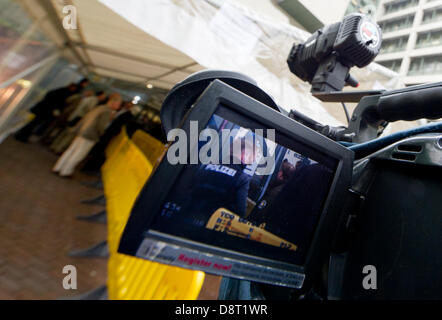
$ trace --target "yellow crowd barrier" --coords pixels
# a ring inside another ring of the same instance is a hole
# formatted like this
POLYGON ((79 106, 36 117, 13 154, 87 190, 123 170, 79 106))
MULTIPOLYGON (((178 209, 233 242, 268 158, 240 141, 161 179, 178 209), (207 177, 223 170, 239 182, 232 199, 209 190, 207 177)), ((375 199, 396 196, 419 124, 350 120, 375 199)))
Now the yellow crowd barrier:
POLYGON ((166 148, 165 145, 158 140, 141 130, 137 130, 132 137, 132 140, 137 147, 143 152, 151 164, 155 165, 161 157, 164 152, 166 148))
POLYGON ((105 154, 107 159, 109 160, 114 155, 116 155, 117 151, 117 149, 121 147, 129 138, 128 138, 126 130, 126 127, 123 127, 120 133, 110 141, 105 150, 105 154))
POLYGON ((118 245, 132 207, 138 194, 152 172, 153 167, 151 161, 156 161, 165 148, 161 143, 142 131, 134 133, 134 142, 128 137, 124 127, 120 134, 111 141, 106 151, 107 160, 102 168, 102 173, 106 203, 108 230, 108 243, 110 255, 108 265, 108 280, 107 284, 109 299, 114 300, 128 300, 167 299, 190 300, 198 298, 204 279, 204 273, 160 264, 117 253, 118 245))

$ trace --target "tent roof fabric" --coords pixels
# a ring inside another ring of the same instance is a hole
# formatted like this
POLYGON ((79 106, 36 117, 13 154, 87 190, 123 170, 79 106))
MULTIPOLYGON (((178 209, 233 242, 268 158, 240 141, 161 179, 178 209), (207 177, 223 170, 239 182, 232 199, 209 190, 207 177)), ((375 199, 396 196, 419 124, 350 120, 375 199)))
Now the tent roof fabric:
POLYGON ((186 55, 144 32, 96 0, 53 0, 47 1, 41 0, 47 2, 42 10, 34 6, 26 8, 33 13, 34 17, 46 14, 58 15, 51 21, 60 24, 56 27, 60 30, 57 34, 49 23, 44 29, 57 45, 61 46, 66 42, 61 33, 68 37, 69 45, 72 50, 66 50, 65 54, 68 58, 77 60, 89 71, 103 77, 110 77, 126 81, 145 84, 150 83, 157 87, 168 89, 191 74, 204 68, 186 55), (62 22, 66 15, 63 11, 65 5, 74 5, 77 10, 77 30, 65 30, 62 26, 62 22), (49 12, 46 8, 49 4, 54 9, 49 12), (72 53, 73 49, 76 53, 75 58, 72 53))

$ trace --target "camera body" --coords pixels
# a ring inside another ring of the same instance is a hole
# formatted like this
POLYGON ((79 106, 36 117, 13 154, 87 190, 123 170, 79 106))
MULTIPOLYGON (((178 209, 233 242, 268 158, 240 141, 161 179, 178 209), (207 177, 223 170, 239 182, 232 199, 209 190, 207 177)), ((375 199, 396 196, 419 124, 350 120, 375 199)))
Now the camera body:
MULTIPOLYGON (((442 187, 442 123, 420 128, 379 139, 375 139, 387 121, 442 117, 442 83, 412 87, 388 92, 360 92, 351 98, 361 100, 354 112, 349 127, 332 135, 326 132, 328 128, 296 112, 286 116, 280 113, 274 101, 250 79, 232 72, 202 71, 191 76, 173 88, 164 102, 161 115, 165 132, 178 127, 180 131, 138 197, 120 242, 119 252, 158 262, 221 275, 230 281, 249 280, 260 296, 246 293, 253 298, 286 299, 393 299, 440 298, 442 293, 440 238, 440 215, 442 187), (253 163, 203 162, 200 155, 210 150, 210 158, 224 152, 217 147, 223 146, 230 150, 239 139, 239 153, 253 155, 253 163), (377 282, 368 288, 363 287, 364 273, 367 266, 377 271, 377 282), (257 173, 260 166, 257 154, 263 159, 269 156, 272 170, 266 174, 257 173), (346 134, 353 135, 353 142, 363 143, 343 146, 342 139, 346 134), (185 145, 185 156, 172 163, 181 145, 185 145), (248 148, 247 137, 256 144, 254 150, 248 148), (274 136, 264 135, 263 130, 274 130, 274 136), (192 155, 199 155, 200 159, 192 162, 192 155), (180 144, 180 136, 188 143, 180 144)), ((348 70, 354 66, 363 67, 370 63, 380 50, 381 34, 379 27, 363 16, 356 14, 345 17, 344 21, 319 30, 304 44, 295 44, 288 60, 290 70, 302 79, 311 83, 313 94, 324 93, 335 99, 349 97, 339 92, 345 84, 356 85, 348 70)))

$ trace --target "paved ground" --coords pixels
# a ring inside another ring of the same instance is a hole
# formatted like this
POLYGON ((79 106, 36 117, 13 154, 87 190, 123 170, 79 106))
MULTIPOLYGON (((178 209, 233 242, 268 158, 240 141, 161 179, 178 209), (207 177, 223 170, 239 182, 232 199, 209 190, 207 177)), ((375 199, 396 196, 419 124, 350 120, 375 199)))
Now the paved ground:
MULTIPOLYGON (((106 229, 104 225, 93 224, 76 220, 75 217, 80 214, 92 214, 103 209, 98 206, 90 206, 80 203, 81 200, 93 198, 100 195, 101 191, 82 186, 81 182, 97 180, 79 173, 71 180, 61 178, 49 172, 57 157, 38 144, 23 144, 10 138, 0 145, 0 299, 54 299, 82 294, 98 287, 106 283, 106 273, 107 261, 103 259, 70 258, 66 254, 71 250, 89 247, 106 239, 106 229), (75 265, 78 273, 78 290, 63 290, 62 282, 64 275, 61 270, 67 265, 75 265)), ((207 276, 199 299, 216 299, 219 282, 219 277, 207 276)))

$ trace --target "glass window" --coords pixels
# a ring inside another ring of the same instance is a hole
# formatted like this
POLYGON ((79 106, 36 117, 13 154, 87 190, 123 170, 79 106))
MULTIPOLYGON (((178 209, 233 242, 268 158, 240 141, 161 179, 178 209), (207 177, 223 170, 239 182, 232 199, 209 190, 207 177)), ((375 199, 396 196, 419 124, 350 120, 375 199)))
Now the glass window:
POLYGON ((404 36, 406 37, 402 37, 391 39, 385 40, 383 41, 381 51, 382 49, 382 53, 388 53, 400 51, 404 50, 406 48, 408 41, 408 36, 404 36))
POLYGON ((417 57, 412 59, 410 64, 409 75, 414 75, 437 74, 442 74, 442 55, 434 55, 436 56, 431 56, 417 57))
POLYGON ((21 113, 14 107, 20 102, 27 96, 29 96, 28 92, 30 92, 32 85, 38 80, 38 76, 39 70, 37 70, 18 80, 7 87, 0 89, 0 128, 1 126, 0 135, 0 143, 2 139, 2 136, 7 130, 23 121, 27 116, 25 112, 21 113), (18 115, 11 120, 11 114, 15 114, 14 113, 18 115), (9 119, 6 124, 3 122, 9 119))
POLYGON ((369 16, 373 19, 377 18, 376 17, 376 13, 380 0, 353 0, 351 1, 350 1, 349 5, 346 11, 346 15, 352 13, 358 12, 369 16))
POLYGON ((392 71, 399 72, 400 70, 401 65, 402 61, 401 59, 395 59, 397 60, 392 60, 377 62, 385 67, 391 69, 392 71))
POLYGON ((23 33, 32 25, 32 21, 22 10, 19 4, 13 1, 9 0, 0 0, 0 60, 3 60, 5 53, 17 43, 23 33))
POLYGON ((380 23, 380 26, 383 32, 385 33, 403 29, 411 27, 413 23, 414 19, 414 14, 410 15, 407 15, 407 16, 392 20, 385 21, 380 23))
POLYGON ((442 21, 442 7, 440 7, 436 9, 430 9, 425 11, 424 14, 422 23, 425 24, 432 23, 438 21, 442 21))
POLYGON ((442 30, 434 30, 427 32, 418 34, 418 36, 416 44, 416 48, 418 48, 436 46, 442 45, 442 30))
POLYGON ((44 72, 49 65, 41 66, 41 68, 29 73, 29 72, 21 73, 56 52, 56 48, 46 35, 20 5, 20 1, 8 0, 0 0, 0 84, 22 73, 22 77, 8 86, 0 89, 0 126, 2 130, 13 127, 17 120, 15 116, 20 114, 23 106, 28 108, 32 105, 21 103, 33 95, 33 93, 37 93, 35 84, 39 82, 44 72))
POLYGON ((397 1, 393 1, 385 4, 385 13, 387 14, 395 12, 418 5, 419 0, 399 0, 397 1))

